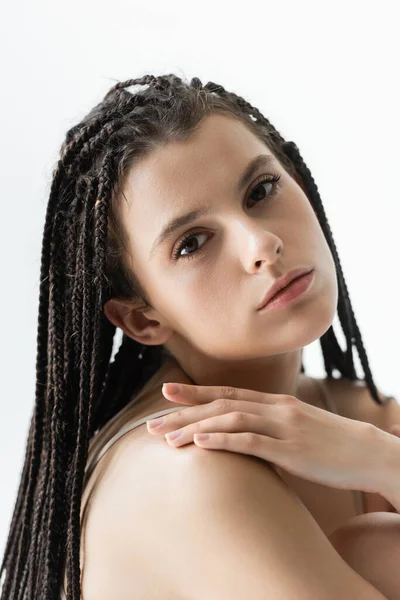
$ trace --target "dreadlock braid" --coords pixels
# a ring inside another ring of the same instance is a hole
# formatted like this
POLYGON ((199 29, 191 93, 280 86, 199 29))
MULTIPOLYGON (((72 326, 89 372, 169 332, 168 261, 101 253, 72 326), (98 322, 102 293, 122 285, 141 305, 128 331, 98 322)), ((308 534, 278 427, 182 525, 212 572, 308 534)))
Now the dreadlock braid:
POLYGON ((36 404, 32 418, 26 450, 26 454, 20 487, 4 555, 0 570, 0 577, 5 567, 8 573, 13 573, 13 578, 7 576, 3 586, 1 599, 18 597, 21 588, 17 589, 18 584, 24 583, 21 579, 22 566, 25 561, 28 548, 28 542, 27 538, 29 529, 28 523, 32 509, 33 500, 37 478, 43 446, 43 420, 45 389, 46 384, 41 381, 43 373, 47 372, 48 313, 48 277, 50 249, 50 238, 49 231, 52 225, 53 211, 57 198, 57 193, 62 177, 61 171, 57 171, 54 175, 46 214, 42 247, 42 262, 40 280, 38 323, 36 368, 37 372, 36 391, 36 404))
POLYGON ((125 334, 113 361, 111 357, 116 327, 105 317, 104 304, 111 298, 139 300, 147 307, 151 305, 136 275, 128 265, 125 249, 128 236, 118 215, 118 202, 129 172, 138 160, 158 146, 175 139, 186 140, 196 131, 202 118, 213 112, 230 115, 241 121, 268 146, 290 175, 299 175, 325 236, 336 265, 339 294, 337 310, 346 341, 346 351, 341 349, 332 326, 319 338, 327 377, 333 377, 333 369, 349 380, 357 379, 353 358, 353 344, 357 349, 368 388, 374 401, 383 404, 374 383, 358 325, 355 318, 339 257, 316 184, 296 145, 285 140, 260 111, 241 97, 210 81, 204 86, 198 77, 192 78, 189 84, 173 74, 161 76, 149 75, 116 83, 82 121, 67 131, 53 175, 44 225, 41 260, 37 342, 35 404, 32 414, 19 486, 0 572, 0 578, 5 574, 0 600, 58 600, 63 568, 67 577, 67 600, 80 600, 80 511, 90 439, 126 405, 160 366, 168 351, 162 346, 144 346, 125 334), (134 94, 127 89, 137 86, 134 94))
POLYGON ((92 249, 89 240, 91 233, 92 206, 97 196, 98 187, 96 182, 91 190, 90 200, 86 202, 84 210, 82 238, 80 247, 82 270, 82 313, 80 367, 80 372, 78 406, 78 421, 76 445, 73 460, 73 469, 75 476, 72 483, 71 502, 69 509, 69 519, 71 526, 67 542, 67 569, 69 580, 73 582, 72 589, 72 598, 79 599, 80 589, 79 540, 76 534, 79 530, 80 506, 84 467, 84 457, 87 453, 88 439, 88 432, 90 428, 90 410, 92 397, 90 395, 90 372, 86 365, 91 364, 90 355, 90 348, 93 343, 93 330, 90 312, 93 305, 93 274, 91 269, 92 265, 92 249))

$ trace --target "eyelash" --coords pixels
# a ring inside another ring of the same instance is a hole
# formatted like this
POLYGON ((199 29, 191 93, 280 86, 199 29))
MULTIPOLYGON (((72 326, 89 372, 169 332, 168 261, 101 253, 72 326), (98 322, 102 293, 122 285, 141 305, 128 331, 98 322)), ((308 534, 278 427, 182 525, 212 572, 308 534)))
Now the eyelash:
MULTIPOLYGON (((177 261, 183 259, 188 260, 202 253, 202 250, 206 244, 205 244, 198 250, 186 255, 178 255, 186 245, 188 241, 200 234, 204 234, 204 231, 195 231, 188 234, 185 234, 174 251, 172 255, 173 260, 177 261)), ((277 193, 281 185, 280 180, 282 175, 276 173, 266 176, 267 175, 262 176, 256 181, 248 195, 247 200, 258 186, 265 183, 272 183, 272 188, 270 194, 264 199, 267 201, 271 200, 277 193)))

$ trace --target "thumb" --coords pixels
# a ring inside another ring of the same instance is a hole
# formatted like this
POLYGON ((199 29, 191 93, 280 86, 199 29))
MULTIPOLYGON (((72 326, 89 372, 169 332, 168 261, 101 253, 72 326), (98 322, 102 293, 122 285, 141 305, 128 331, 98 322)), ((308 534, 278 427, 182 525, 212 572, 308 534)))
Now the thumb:
POLYGON ((195 393, 190 385, 181 383, 177 384, 170 382, 165 382, 162 386, 162 392, 164 396, 167 400, 178 403, 188 405, 192 405, 196 403, 195 393), (175 386, 177 386, 173 392, 175 386))

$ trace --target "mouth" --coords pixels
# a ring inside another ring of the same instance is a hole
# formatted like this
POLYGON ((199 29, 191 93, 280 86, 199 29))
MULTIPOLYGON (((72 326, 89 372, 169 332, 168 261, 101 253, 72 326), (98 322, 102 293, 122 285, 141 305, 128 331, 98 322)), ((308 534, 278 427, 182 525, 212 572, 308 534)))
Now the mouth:
POLYGON ((312 269, 291 279, 291 281, 286 285, 279 288, 274 294, 269 293, 269 299, 257 310, 270 310, 276 308, 280 308, 285 306, 301 296, 304 293, 308 290, 314 280, 315 270, 312 269))

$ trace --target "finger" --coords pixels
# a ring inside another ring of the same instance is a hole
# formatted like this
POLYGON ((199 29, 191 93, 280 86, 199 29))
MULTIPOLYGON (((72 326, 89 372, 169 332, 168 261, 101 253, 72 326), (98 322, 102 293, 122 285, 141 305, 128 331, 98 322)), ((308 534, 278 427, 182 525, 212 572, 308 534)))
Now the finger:
POLYGON ((164 429, 165 438, 168 443, 174 446, 181 446, 193 442, 193 436, 198 433, 205 433, 224 432, 228 433, 249 432, 254 433, 276 439, 283 439, 285 432, 281 420, 276 418, 266 418, 265 414, 259 415, 257 414, 234 412, 210 417, 185 426, 164 429))
POLYGON ((213 398, 209 389, 206 393, 203 388, 212 387, 210 386, 200 386, 188 384, 178 384, 164 383, 162 387, 162 393, 168 400, 182 403, 193 404, 206 404, 211 401, 217 399, 215 394, 213 398), (200 388, 203 389, 203 394, 200 393, 200 388), (171 391, 172 387, 176 388, 172 391, 171 391))
POLYGON ((276 433, 276 424, 262 416, 245 413, 230 413, 225 415, 221 415, 203 420, 165 434, 165 439, 175 447, 193 442, 193 436, 198 433, 229 432, 229 433, 246 432, 256 433, 261 435, 275 437, 276 433))
POLYGON ((224 450, 258 457, 265 461, 279 466, 286 464, 285 460, 287 451, 283 441, 254 433, 247 432, 233 433, 218 432, 212 433, 204 432, 200 434, 195 434, 193 440, 195 444, 201 448, 219 450, 224 450))
MULTIPOLYGON (((235 420, 243 419, 245 413, 261 416, 266 420, 271 420, 272 414, 266 412, 266 405, 258 403, 225 399, 218 399, 218 400, 199 406, 193 406, 162 416, 163 422, 155 427, 152 427, 152 420, 146 421, 148 432, 158 434, 164 434, 192 424, 196 425, 208 418, 214 418, 219 415, 229 415, 229 423, 233 426, 235 420), (240 412, 242 416, 238 416, 240 412)), ((154 422, 159 419, 153 419, 154 422)))
POLYGON ((206 386, 186 384, 176 384, 179 388, 177 392, 172 394, 168 389, 168 383, 164 383, 162 387, 162 392, 169 400, 174 401, 185 402, 197 404, 205 404, 219 398, 225 398, 249 402, 268 403, 276 403, 284 395, 276 394, 271 394, 254 390, 239 388, 228 386, 206 386))

